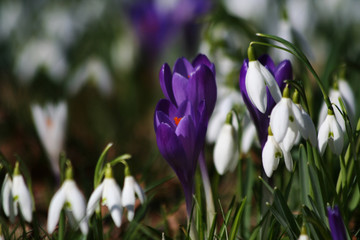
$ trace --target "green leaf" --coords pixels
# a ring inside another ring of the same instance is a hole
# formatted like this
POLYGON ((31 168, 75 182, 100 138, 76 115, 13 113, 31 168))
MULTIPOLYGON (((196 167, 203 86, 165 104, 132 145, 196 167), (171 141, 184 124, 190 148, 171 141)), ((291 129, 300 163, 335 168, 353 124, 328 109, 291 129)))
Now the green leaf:
POLYGON ((304 146, 302 145, 300 145, 299 150, 300 154, 299 163, 299 175, 300 183, 301 195, 302 203, 306 205, 308 205, 309 204, 308 199, 308 195, 310 195, 310 184, 309 179, 308 164, 306 156, 306 151, 304 146))
POLYGON ((104 163, 107 153, 111 147, 112 145, 112 143, 109 143, 105 148, 100 156, 96 165, 94 177, 94 188, 95 188, 99 185, 102 178, 102 171, 104 163))
POLYGON ((235 213, 235 218, 232 225, 230 235, 230 240, 234 240, 236 237, 237 233, 239 229, 241 217, 245 206, 246 201, 246 197, 245 197, 240 204, 240 205, 235 213))
POLYGON ((325 202, 323 198, 323 195, 322 190, 324 186, 324 185, 320 183, 319 177, 316 170, 315 170, 313 166, 309 165, 308 166, 311 181, 311 185, 313 190, 315 203, 316 208, 318 211, 321 218, 321 219, 326 220, 325 207, 325 202))

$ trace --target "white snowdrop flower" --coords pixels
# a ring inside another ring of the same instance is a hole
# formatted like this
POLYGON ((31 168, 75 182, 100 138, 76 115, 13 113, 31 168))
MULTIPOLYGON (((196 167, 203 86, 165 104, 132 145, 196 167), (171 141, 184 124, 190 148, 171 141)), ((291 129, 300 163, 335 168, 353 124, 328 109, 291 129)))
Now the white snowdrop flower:
POLYGON ((306 228, 303 224, 301 231, 301 233, 298 239, 299 240, 310 240, 309 236, 307 234, 306 228))
POLYGON ((232 124, 233 113, 232 111, 228 113, 227 118, 225 123, 222 127, 214 148, 214 151, 213 155, 215 167, 218 173, 222 175, 229 170, 232 172, 237 165, 239 158, 239 151, 238 136, 237 131, 232 124))
POLYGON ((131 31, 130 31, 125 34, 121 34, 115 41, 112 45, 110 52, 112 63, 115 69, 119 69, 119 71, 123 72, 127 72, 131 70, 135 64, 137 54, 139 47, 140 49, 138 40, 131 31))
POLYGON ((257 138, 256 128, 254 124, 251 120, 249 116, 248 115, 248 111, 243 118, 243 126, 242 131, 241 144, 240 149, 242 153, 248 153, 252 145, 257 138))
POLYGON ((34 121, 35 126, 37 130, 39 137, 44 148, 50 161, 52 169, 55 175, 59 177, 59 153, 63 150, 63 146, 66 128, 67 116, 67 111, 68 111, 66 102, 62 101, 57 104, 53 104, 49 103, 42 107, 41 108, 38 104, 34 104, 31 106, 31 110, 34 121))
POLYGON ((265 113, 267 106, 267 98, 266 88, 267 86, 275 102, 279 102, 281 99, 281 92, 279 87, 275 80, 274 76, 257 60, 256 61, 252 52, 253 51, 250 45, 248 51, 249 62, 248 69, 246 74, 245 83, 247 92, 250 99, 252 103, 260 112, 265 113))
POLYGON ((15 70, 20 80, 24 83, 28 83, 35 75, 38 69, 44 68, 47 72, 53 81, 59 81, 64 78, 68 68, 67 63, 62 51, 56 42, 46 39, 38 39, 36 40, 30 40, 26 46, 20 53, 17 58, 15 70))
POLYGON ((33 201, 29 190, 24 180, 22 174, 21 176, 19 168, 19 164, 17 161, 14 171, 12 181, 8 174, 6 174, 4 182, 2 188, 2 203, 4 211, 6 216, 10 217, 11 222, 14 222, 14 218, 17 216, 18 212, 17 206, 21 211, 22 215, 27 222, 31 222, 32 220, 33 205, 33 201))
POLYGON ((267 140, 262 151, 262 161, 264 170, 267 176, 270 177, 272 176, 274 170, 276 170, 279 164, 280 158, 283 156, 281 148, 275 139, 269 127, 269 132, 267 140))
POLYGON ((342 151, 344 143, 344 134, 338 122, 336 117, 332 111, 333 110, 328 110, 328 114, 324 121, 321 125, 319 129, 318 136, 318 144, 320 153, 323 154, 327 145, 327 143, 334 154, 340 155, 342 151))
MULTIPOLYGON (((225 122, 227 114, 235 105, 244 103, 240 93, 228 87, 220 85, 218 92, 218 97, 213 114, 209 121, 207 133, 206 138, 207 142, 214 143, 217 139, 224 122, 225 122)), ((238 129, 238 123, 234 117, 232 123, 236 130, 238 129)))
POLYGON ((271 113, 270 119, 270 123, 271 129, 274 135, 275 140, 279 143, 282 142, 284 147, 284 151, 290 151, 296 141, 298 135, 300 131, 300 129, 305 131, 305 125, 303 117, 300 109, 296 105, 289 97, 289 90, 287 86, 284 90, 282 99, 276 104, 271 113))
POLYGON ((107 206, 108 209, 116 226, 119 227, 121 226, 122 213, 121 190, 113 177, 111 166, 108 164, 106 168, 105 177, 103 181, 94 191, 91 195, 87 205, 87 211, 86 209, 87 218, 90 218, 93 213, 98 206, 98 203, 101 201, 103 205, 107 206))
POLYGON ((14 1, 10 1, 8 2, 3 2, 1 3, 0 14, 0 40, 8 38, 11 33, 15 30, 18 25, 22 11, 22 6, 20 2, 14 1))
POLYGON ((250 20, 254 20, 258 22, 262 22, 261 21, 264 17, 264 13, 265 13, 268 7, 268 1, 264 0, 256 0, 252 1, 240 0, 224 0, 224 4, 228 12, 235 16, 246 19, 250 20))
POLYGON ((112 80, 108 69, 105 65, 103 61, 96 57, 92 57, 85 62, 82 66, 80 66, 73 76, 68 86, 68 91, 72 94, 76 93, 89 81, 95 85, 100 91, 104 95, 110 95, 112 88, 112 80))
POLYGON ((65 9, 58 6, 43 12, 45 13, 42 16, 42 24, 46 35, 53 40, 57 41, 65 47, 69 46, 75 39, 75 32, 73 20, 70 12, 65 9))
POLYGON ((88 225, 86 219, 86 206, 85 199, 81 192, 78 188, 74 180, 73 181, 72 167, 68 166, 66 173, 66 179, 60 188, 55 194, 51 200, 48 212, 47 225, 47 230, 49 234, 53 233, 57 224, 59 220, 60 214, 64 206, 69 219, 74 219, 77 223, 71 226, 80 226, 81 231, 85 236, 88 232, 88 225))
POLYGON ((311 118, 308 114, 300 104, 296 104, 296 106, 300 109, 302 116, 302 118, 304 122, 304 126, 299 125, 299 129, 302 136, 305 140, 309 140, 311 144, 313 147, 317 147, 317 140, 316 129, 314 124, 311 118))
MULTIPOLYGON (((348 114, 350 121, 351 125, 354 126, 355 124, 355 112, 356 108, 354 95, 352 90, 348 83, 344 80, 340 79, 335 85, 329 92, 329 98, 331 102, 332 103, 336 105, 338 107, 333 107, 336 119, 338 122, 344 134, 346 130, 345 126, 345 122, 338 108, 341 109, 340 105, 339 98, 341 98, 344 104, 348 114)), ((323 122, 327 115, 327 107, 325 103, 326 102, 324 102, 321 108, 319 118, 319 124, 323 122)))
POLYGON ((122 201, 122 206, 126 208, 128 212, 127 217, 129 221, 132 221, 134 217, 135 203, 135 192, 138 197, 141 203, 143 204, 146 198, 145 194, 142 188, 141 187, 130 173, 128 166, 126 166, 125 171, 125 177, 123 190, 122 201))

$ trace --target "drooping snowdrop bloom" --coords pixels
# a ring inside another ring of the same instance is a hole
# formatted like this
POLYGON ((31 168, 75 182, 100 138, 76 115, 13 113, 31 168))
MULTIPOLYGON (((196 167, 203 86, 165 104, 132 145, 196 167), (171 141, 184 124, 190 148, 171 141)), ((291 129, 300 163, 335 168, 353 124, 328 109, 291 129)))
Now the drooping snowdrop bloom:
POLYGON ((248 54, 249 60, 248 67, 245 79, 245 83, 248 95, 253 105, 257 107, 257 108, 261 113, 265 113, 267 106, 267 94, 266 89, 267 91, 267 86, 275 102, 279 102, 281 99, 281 92, 279 87, 274 77, 268 69, 262 65, 259 61, 255 59, 252 47, 249 45, 248 54))
POLYGON ((232 124, 233 112, 229 112, 227 116, 226 122, 222 127, 219 134, 218 138, 215 144, 213 156, 214 160, 215 167, 218 173, 222 176, 227 170, 233 171, 237 165, 239 158, 239 151, 238 136, 237 131, 232 124))
POLYGON ((344 138, 343 134, 344 134, 339 124, 338 125, 337 119, 332 110, 328 110, 328 114, 327 116, 321 125, 319 129, 318 136, 318 140, 319 150, 321 154, 321 156, 324 152, 327 145, 329 145, 332 152, 338 155, 340 155, 342 151, 344 143, 344 138))
POLYGON ((134 217, 135 203, 135 192, 137 196, 138 196, 141 203, 144 203, 146 197, 144 192, 140 185, 138 184, 134 178, 130 173, 128 166, 126 166, 125 171, 125 177, 123 190, 122 205, 123 207, 127 208, 128 213, 127 217, 129 221, 132 221, 134 217))
POLYGON ((264 170, 267 176, 270 177, 272 176, 274 170, 276 170, 279 164, 280 158, 284 158, 285 163, 286 167, 289 171, 292 171, 293 167, 293 162, 291 154, 289 151, 285 151, 283 146, 281 142, 279 145, 275 139, 271 130, 271 126, 268 129, 268 136, 267 141, 264 146, 262 152, 262 161, 264 170))
MULTIPOLYGON (((316 132, 315 127, 310 117, 304 110, 299 108, 300 104, 295 104, 289 97, 289 90, 287 86, 283 93, 283 97, 279 103, 275 106, 271 114, 270 119, 270 125, 276 141, 283 144, 285 151, 290 151, 292 147, 296 142, 300 133, 304 139, 309 140, 313 146, 317 146, 316 136, 316 132)), ((298 93, 297 90, 294 94, 297 103, 298 101, 298 93)))
MULTIPOLYGON (((348 114, 350 121, 350 122, 353 127, 355 124, 355 109, 356 111, 355 98, 353 92, 346 80, 340 79, 334 85, 332 89, 330 89, 329 94, 330 102, 336 105, 336 107, 333 107, 336 119, 338 122, 343 132, 345 132, 346 131, 345 126, 345 122, 338 108, 341 109, 340 105, 339 98, 341 98, 344 104, 348 114)), ((319 119, 319 123, 322 123, 326 117, 327 113, 327 107, 325 103, 323 103, 323 104, 320 111, 319 119)))
POLYGON ((109 211, 116 226, 119 227, 121 226, 122 211, 121 198, 121 190, 113 177, 112 167, 108 164, 106 168, 105 177, 103 181, 94 191, 91 195, 87 205, 87 218, 90 218, 93 213, 98 206, 98 203, 101 201, 103 205, 106 205, 109 211))
POLYGON ((86 219, 86 205, 84 196, 78 188, 73 178, 72 168, 70 164, 66 171, 66 178, 59 190, 55 194, 51 200, 48 212, 47 225, 47 230, 49 234, 53 233, 58 222, 62 209, 65 208, 65 212, 69 215, 69 219, 75 219, 76 223, 70 225, 74 226, 80 226, 81 231, 85 236, 88 232, 88 225, 86 219))
POLYGON ((19 164, 17 161, 14 171, 13 175, 13 179, 10 178, 9 174, 6 174, 4 182, 2 188, 2 205, 6 216, 10 217, 11 222, 14 222, 14 218, 18 215, 18 206, 21 211, 22 215, 27 222, 31 222, 32 220, 33 205, 33 201, 29 190, 24 180, 22 174, 21 176, 19 168, 19 164))
MULTIPOLYGON (((239 84, 243 100, 250 114, 250 116, 256 128, 257 133, 260 144, 262 148, 263 148, 267 140, 268 132, 269 120, 269 116, 276 103, 273 98, 270 94, 267 88, 267 107, 265 113, 260 112, 256 106, 254 106, 249 97, 248 90, 245 83, 246 78, 249 67, 249 62, 246 58, 244 61, 240 71, 240 75, 239 84)), ((269 70, 274 77, 281 91, 285 88, 285 80, 292 79, 292 67, 290 61, 286 60, 280 62, 276 67, 272 59, 267 55, 263 55, 257 60, 269 70)))
POLYGON ((92 83, 100 90, 101 94, 105 95, 105 96, 110 94, 112 89, 112 80, 108 69, 105 65, 100 59, 96 57, 92 57, 85 62, 75 73, 72 78, 68 87, 68 91, 72 94, 76 93, 88 82, 92 83))
POLYGON ((333 240, 343 240, 347 239, 346 229, 338 206, 335 205, 332 209, 329 205, 327 208, 328 217, 329 225, 331 231, 331 235, 333 240))
POLYGON ((35 75, 39 68, 44 68, 52 80, 58 81, 62 79, 67 72, 68 67, 67 62, 59 45, 54 41, 46 39, 38 39, 36 40, 30 40, 25 47, 19 54, 16 64, 15 70, 20 80, 24 83, 28 83, 35 75))
POLYGON ((49 103, 42 107, 37 104, 32 104, 31 109, 35 126, 37 130, 39 137, 44 148, 50 161, 52 169, 56 177, 59 177, 59 153, 63 150, 63 146, 66 128, 67 116, 67 106, 66 102, 62 101, 57 104, 53 104, 49 103))
POLYGON ((307 234, 306 228, 303 224, 301 231, 301 233, 298 239, 299 240, 310 240, 309 236, 307 234))

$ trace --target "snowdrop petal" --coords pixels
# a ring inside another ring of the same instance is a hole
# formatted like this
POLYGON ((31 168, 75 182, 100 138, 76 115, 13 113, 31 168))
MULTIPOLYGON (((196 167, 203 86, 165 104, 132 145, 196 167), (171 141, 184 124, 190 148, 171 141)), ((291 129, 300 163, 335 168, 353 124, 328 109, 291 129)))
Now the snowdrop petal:
MULTIPOLYGON (((80 223, 80 221, 84 219, 85 215, 86 206, 84 197, 76 185, 76 183, 72 180, 66 180, 63 184, 63 185, 66 190, 65 195, 66 193, 66 201, 70 204, 70 208, 77 222, 80 223)), ((82 232, 85 234, 87 233, 82 232)))
POLYGON ((241 142, 241 152, 246 153, 248 153, 250 149, 254 139, 256 135, 256 129, 255 125, 251 122, 243 131, 241 142))
POLYGON ((267 86, 269 90, 271 95, 276 103, 280 101, 282 98, 281 92, 279 87, 273 76, 269 71, 268 69, 263 66, 264 65, 259 64, 259 66, 261 73, 263 76, 267 86))
POLYGON ((310 140, 311 145, 316 148, 317 144, 316 131, 315 126, 312 120, 302 107, 300 107, 301 109, 302 118, 304 122, 304 127, 300 126, 299 125, 299 130, 304 139, 309 140, 310 140))
POLYGON ((251 101, 254 105, 260 112, 265 113, 267 105, 267 97, 266 88, 261 72, 260 74, 259 65, 262 65, 257 61, 250 61, 245 80, 246 90, 251 101))
POLYGON ((32 220, 32 215, 33 203, 31 195, 26 185, 22 176, 21 175, 17 175, 13 177, 13 184, 12 188, 13 196, 17 198, 19 202, 19 206, 21 210, 21 212, 24 218, 27 222, 31 222, 32 220))
POLYGON ((302 111, 301 110, 296 104, 291 101, 290 102, 291 106, 291 110, 293 114, 294 119, 296 122, 298 130, 299 129, 303 128, 304 130, 305 126, 305 121, 303 117, 302 111))
POLYGON ((214 162, 217 172, 221 175, 222 175, 228 170, 230 165, 232 165, 232 161, 234 160, 234 156, 237 150, 237 135, 235 130, 231 124, 224 124, 221 130, 215 145, 214 150, 214 162))
POLYGON ((269 136, 267 141, 264 146, 262 153, 262 159, 263 167, 265 172, 268 177, 271 177, 274 170, 274 167, 277 166, 278 162, 278 161, 275 156, 277 155, 278 150, 274 144, 273 138, 272 136, 269 136))
POLYGON ((87 218, 90 218, 92 214, 93 214, 95 210, 98 205, 98 203, 100 200, 102 196, 104 185, 102 182, 93 192, 91 195, 89 200, 87 206, 86 212, 87 218))
POLYGON ((137 195, 139 199, 142 204, 145 202, 146 196, 141 186, 135 181, 134 188, 137 195))
POLYGON ((318 134, 318 145, 321 156, 324 153, 326 146, 327 145, 330 131, 330 127, 328 121, 329 114, 328 116, 325 120, 320 127, 318 134))
POLYGON ((121 191, 114 178, 105 178, 104 180, 104 184, 103 199, 105 199, 106 204, 111 214, 113 220, 116 226, 119 227, 121 226, 122 211, 121 200, 121 191))
POLYGON ((2 187, 1 195, 2 197, 2 204, 5 215, 9 217, 11 222, 14 222, 14 219, 17 214, 16 215, 14 211, 16 208, 16 206, 14 202, 13 203, 12 186, 12 181, 9 175, 10 174, 6 174, 2 187))
POLYGON ((355 115, 356 108, 355 103, 355 98, 352 90, 349 84, 344 80, 339 80, 338 84, 341 95, 346 103, 346 107, 347 105, 349 109, 348 109, 350 120, 354 120, 353 118, 355 115))
POLYGON ((293 161, 292 156, 290 151, 287 151, 285 150, 283 145, 280 145, 280 146, 282 150, 283 158, 284 156, 285 165, 288 171, 292 172, 293 170, 293 161))
POLYGON ((47 225, 47 230, 50 235, 53 231, 54 231, 60 216, 61 211, 66 200, 65 190, 62 186, 55 194, 51 200, 48 212, 47 225))
POLYGON ((289 126, 285 135, 285 136, 282 141, 284 151, 290 151, 294 145, 298 135, 298 130, 297 132, 296 126, 294 122, 290 122, 289 126))
POLYGON ((128 212, 128 218, 130 222, 133 219, 134 215, 135 196, 134 187, 134 180, 132 176, 127 176, 124 181, 123 196, 122 201, 122 205, 127 208, 128 212))
POLYGON ((330 123, 330 127, 331 131, 333 134, 333 140, 331 145, 332 149, 335 154, 340 155, 342 151, 344 144, 344 137, 341 128, 335 118, 334 117, 330 123))
POLYGON ((282 142, 284 138, 288 128, 289 122, 289 110, 287 100, 291 101, 288 99, 283 98, 274 108, 271 113, 270 122, 270 126, 274 136, 276 142, 282 142))

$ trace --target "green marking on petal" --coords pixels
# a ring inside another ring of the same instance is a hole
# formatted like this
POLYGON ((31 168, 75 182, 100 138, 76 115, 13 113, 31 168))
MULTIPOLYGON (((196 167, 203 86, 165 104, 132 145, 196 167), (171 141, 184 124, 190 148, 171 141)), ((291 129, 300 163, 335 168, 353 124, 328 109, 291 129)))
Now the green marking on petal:
POLYGON ((275 158, 281 158, 282 156, 281 152, 276 152, 275 154, 275 158))
POLYGON ((289 120, 292 122, 294 122, 294 118, 291 114, 289 117, 289 120))
POLYGON ((334 138, 334 136, 333 132, 329 132, 328 137, 329 138, 334 138))
POLYGON ((19 199, 19 196, 17 195, 13 197, 13 200, 16 201, 19 199))
POLYGON ((67 201, 66 201, 64 205, 65 208, 67 209, 71 209, 71 203, 67 201))

